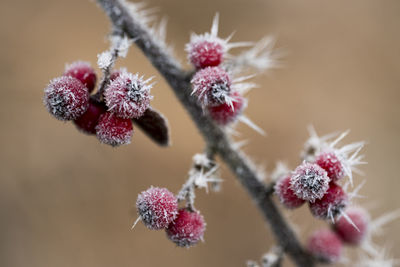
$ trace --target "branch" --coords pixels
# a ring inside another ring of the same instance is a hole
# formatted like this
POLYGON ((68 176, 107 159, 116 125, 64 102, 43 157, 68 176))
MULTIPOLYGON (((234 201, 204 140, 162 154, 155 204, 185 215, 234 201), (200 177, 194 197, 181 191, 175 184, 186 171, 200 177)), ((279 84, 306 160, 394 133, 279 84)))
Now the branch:
POLYGON ((137 39, 135 43, 143 52, 152 63, 157 70, 162 74, 180 101, 186 109, 204 138, 208 146, 213 148, 221 157, 248 192, 257 205, 269 224, 273 232, 278 243, 284 250, 290 256, 297 266, 305 266, 310 267, 315 265, 314 260, 302 247, 294 233, 278 210, 271 197, 272 190, 264 185, 258 178, 257 173, 252 166, 254 166, 243 153, 233 148, 232 144, 221 128, 214 123, 208 116, 204 114, 202 109, 195 98, 191 96, 190 84, 191 74, 183 70, 177 61, 166 51, 165 46, 158 41, 151 33, 148 27, 132 16, 127 7, 125 1, 117 0, 97 0, 97 1, 109 17, 114 27, 120 30, 129 37, 137 39))

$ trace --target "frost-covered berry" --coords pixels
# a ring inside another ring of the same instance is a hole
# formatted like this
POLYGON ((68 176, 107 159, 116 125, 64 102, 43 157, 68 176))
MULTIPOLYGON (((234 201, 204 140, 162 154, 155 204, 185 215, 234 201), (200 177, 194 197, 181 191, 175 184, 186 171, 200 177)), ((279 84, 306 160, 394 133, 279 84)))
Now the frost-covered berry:
POLYGON ((197 68, 204 68, 210 66, 217 66, 221 64, 223 60, 226 50, 223 40, 218 38, 206 38, 202 39, 196 39, 191 41, 186 47, 188 54, 188 58, 191 63, 197 68))
POLYGON ((88 106, 89 98, 89 94, 87 88, 78 80, 72 77, 64 76, 57 78, 53 79, 45 89, 44 103, 49 112, 55 117, 60 120, 73 120, 79 117, 87 110, 88 106))
POLYGON ((90 99, 89 102, 89 106, 86 112, 81 116, 75 120, 74 121, 74 122, 78 129, 85 133, 90 134, 96 134, 96 129, 95 129, 98 123, 99 119, 99 118, 102 114, 106 112, 106 107, 101 103, 97 103, 99 102, 90 99))
POLYGON ((212 106, 208 108, 208 111, 212 119, 218 123, 220 125, 224 126, 233 122, 236 121, 237 117, 241 114, 244 108, 246 107, 247 103, 246 99, 239 94, 238 92, 234 92, 232 96, 232 106, 231 106, 227 103, 221 104, 217 106, 212 106))
POLYGON ((330 178, 327 176, 327 172, 317 165, 315 164, 304 162, 296 168, 291 177, 291 188, 298 197, 305 200, 312 202, 322 198, 328 189, 329 187, 330 178))
POLYGON ((117 117, 128 119, 141 117, 150 105, 150 100, 153 98, 150 94, 150 90, 152 86, 149 82, 151 78, 144 81, 143 77, 139 77, 138 74, 132 74, 127 72, 123 72, 116 78, 115 78, 105 90, 104 95, 106 104, 108 107, 110 112, 114 113, 117 117))
POLYGON ((176 218, 178 211, 178 202, 176 197, 169 190, 165 188, 151 187, 145 191, 141 192, 138 196, 136 203, 137 210, 140 218, 147 228, 154 230, 159 230, 165 228, 176 218))
POLYGON ((97 77, 95 71, 91 66, 90 63, 82 61, 78 61, 68 65, 67 64, 64 75, 73 77, 79 80, 88 88, 89 92, 89 93, 93 91, 96 83, 97 77))
POLYGON ((125 68, 121 68, 119 69, 113 70, 110 75, 110 81, 113 81, 121 75, 122 73, 127 72, 127 69, 125 68))
POLYGON ((346 207, 348 203, 348 197, 344 190, 338 185, 332 182, 322 199, 318 199, 313 203, 309 203, 309 205, 311 212, 316 218, 323 219, 333 219, 337 216, 341 214, 346 207))
POLYGON ((179 210, 176 219, 167 227, 166 231, 168 238, 172 241, 177 245, 181 247, 189 247, 194 245, 203 239, 205 228, 205 222, 203 216, 197 211, 191 212, 184 208, 179 210))
POLYGON ((131 119, 126 119, 120 118, 109 112, 106 112, 100 116, 98 123, 96 127, 96 133, 97 137, 102 143, 107 144, 113 146, 118 146, 130 143, 133 132, 133 128, 131 119))
POLYGON ((314 232, 310 237, 308 241, 308 249, 311 254, 318 259, 328 263, 332 263, 336 262, 341 259, 342 251, 342 242, 336 234, 330 230, 326 229, 322 229, 314 232))
POLYGON ((364 209, 357 207, 351 207, 345 210, 347 217, 343 216, 341 217, 334 223, 334 229, 339 237, 341 238, 343 242, 348 243, 354 245, 358 245, 363 241, 367 234, 370 218, 368 213, 364 209))
POLYGON ((332 181, 336 181, 344 177, 345 173, 343 165, 341 161, 337 155, 333 152, 323 152, 318 155, 317 156, 315 162, 317 164, 322 168, 327 171, 328 176, 330 177, 332 181))
POLYGON ((305 200, 298 198, 290 187, 290 182, 291 176, 287 176, 283 178, 279 180, 278 180, 274 187, 275 192, 279 199, 282 204, 286 207, 290 209, 293 209, 299 207, 303 204, 304 204, 305 200))
POLYGON ((231 80, 229 75, 226 71, 219 67, 207 67, 207 68, 200 70, 196 73, 191 81, 192 85, 193 93, 197 96, 200 103, 205 106, 217 106, 226 103, 230 104, 232 100, 230 96, 231 94, 231 80))

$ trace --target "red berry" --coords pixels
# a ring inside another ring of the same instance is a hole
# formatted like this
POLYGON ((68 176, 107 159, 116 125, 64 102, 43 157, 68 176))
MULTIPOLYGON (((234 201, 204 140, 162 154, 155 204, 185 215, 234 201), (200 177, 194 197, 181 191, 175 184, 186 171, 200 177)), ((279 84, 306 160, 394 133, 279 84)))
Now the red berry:
POLYGON ((316 157, 315 163, 319 165, 322 168, 327 171, 328 176, 330 177, 332 181, 336 181, 344 177, 345 176, 345 172, 343 166, 343 165, 337 155, 333 152, 323 152, 316 157))
POLYGON ((304 204, 305 200, 298 198, 290 187, 290 176, 288 176, 284 178, 277 181, 274 188, 276 193, 279 198, 280 202, 286 207, 290 209, 293 209, 299 207, 303 204, 304 204))
POLYGON ((159 230, 165 228, 176 218, 178 211, 178 202, 176 197, 169 190, 165 188, 151 187, 145 191, 141 192, 138 196, 136 204, 137 210, 139 214, 141 219, 147 228, 154 230, 159 230))
POLYGON ((322 229, 314 232, 311 236, 308 241, 308 249, 311 254, 318 259, 328 263, 332 263, 336 262, 341 259, 342 251, 342 243, 338 236, 333 232, 327 229, 322 229))
POLYGON ((192 84, 193 94, 195 94, 202 105, 207 106, 218 106, 225 103, 229 103, 231 90, 231 80, 228 73, 221 68, 217 67, 207 67, 207 68, 200 70, 196 73, 191 81, 192 84))
POLYGON ((100 116, 98 123, 96 127, 96 134, 98 139, 103 143, 108 144, 112 146, 117 146, 127 144, 129 144, 133 133, 133 128, 131 119, 124 119, 120 118, 109 112, 106 112, 100 116))
POLYGON ((126 72, 128 71, 124 68, 121 68, 117 70, 113 70, 110 75, 110 81, 113 81, 121 75, 121 73, 126 72))
POLYGON ((168 227, 166 231, 168 238, 176 244, 181 247, 189 247, 194 245, 203 239, 205 228, 205 224, 203 216, 197 211, 193 212, 189 211, 186 209, 180 209, 176 218, 168 227))
POLYGON ((99 118, 102 114, 106 112, 106 107, 102 104, 90 99, 89 102, 89 106, 86 112, 81 116, 74 121, 74 122, 78 129, 87 134, 96 134, 96 129, 95 129, 98 123, 99 118))
POLYGON ((123 71, 116 79, 111 82, 109 86, 105 90, 104 95, 106 104, 111 112, 121 118, 129 119, 134 118, 140 118, 149 106, 151 98, 150 91, 152 85, 147 83, 152 79, 144 80, 136 74, 134 75, 123 71))
POLYGON ((211 66, 216 66, 220 65, 223 60, 226 49, 223 44, 223 41, 218 38, 209 38, 209 40, 204 40, 206 39, 200 40, 195 40, 188 44, 186 49, 188 53, 188 57, 191 63, 197 68, 203 68, 211 66))
POLYGON ((350 207, 345 212, 348 218, 348 219, 343 216, 341 217, 335 222, 334 229, 338 235, 342 240, 342 241, 350 244, 357 245, 361 243, 367 235, 369 220, 369 215, 364 209, 356 207, 350 207), (348 221, 351 220, 351 222, 348 221))
POLYGON ((93 91, 96 83, 97 78, 96 74, 94 70, 91 66, 89 62, 78 61, 66 66, 65 72, 64 75, 73 77, 79 80, 88 88, 89 92, 89 93, 93 91))
POLYGON ((334 183, 331 183, 328 189, 322 199, 317 199, 314 203, 310 203, 309 208, 310 206, 311 213, 316 217, 322 219, 332 219, 341 214, 343 210, 344 210, 348 203, 348 196, 340 186, 334 183))
POLYGON ((298 198, 312 202, 322 198, 326 192, 329 186, 330 179, 327 175, 326 171, 322 169, 322 168, 315 164, 305 162, 296 168, 291 177, 291 188, 298 198))
POLYGON ((212 106, 208 108, 208 111, 212 119, 218 123, 219 124, 224 126, 235 121, 239 115, 240 115, 247 104, 247 102, 245 98, 241 96, 238 92, 234 92, 232 98, 232 106, 231 106, 227 103, 221 104, 217 106, 212 106))
POLYGON ((80 81, 72 77, 63 76, 58 78, 53 79, 50 83, 45 89, 44 103, 50 113, 55 117, 60 120, 73 120, 79 117, 86 111, 88 107, 89 95, 87 89, 80 81))

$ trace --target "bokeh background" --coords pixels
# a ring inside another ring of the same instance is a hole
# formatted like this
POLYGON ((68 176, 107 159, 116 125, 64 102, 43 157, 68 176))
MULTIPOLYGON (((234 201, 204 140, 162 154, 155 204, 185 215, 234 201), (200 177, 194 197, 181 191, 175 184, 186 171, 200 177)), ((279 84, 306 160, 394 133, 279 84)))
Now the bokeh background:
MULTIPOLYGON (((150 231, 140 224, 131 232, 130 227, 136 217, 134 207, 137 194, 151 185, 167 187, 176 193, 185 180, 193 155, 203 150, 203 141, 192 122, 162 78, 137 49, 133 48, 127 58, 117 64, 156 78, 153 105, 168 117, 172 134, 172 147, 161 148, 154 144, 138 130, 131 145, 114 149, 101 144, 93 137, 83 135, 70 123, 63 123, 52 118, 42 105, 43 89, 50 79, 61 74, 65 64, 80 59, 96 63, 96 55, 108 47, 105 36, 109 31, 109 20, 92 0, 57 1, 53 0, 18 1, 2 0, 0 4, 0 78, 1 82, 0 113, 0 266, 8 267, 83 266, 243 266, 246 260, 259 258, 273 243, 273 237, 255 206, 233 176, 224 168, 222 173, 224 180, 222 193, 198 193, 196 203, 207 221, 206 242, 188 250, 174 247, 162 231, 150 231)), ((349 129, 353 130, 346 141, 367 140, 365 152, 368 164, 362 168, 366 175, 355 179, 357 183, 368 180, 361 192, 368 198, 362 200, 374 216, 399 208, 400 94, 400 1, 392 0, 379 1, 365 0, 346 1, 188 0, 148 0, 149 5, 159 7, 160 13, 169 18, 168 41, 174 45, 178 57, 185 63, 184 47, 191 31, 200 32, 208 31, 215 11, 220 11, 222 37, 236 31, 234 41, 255 40, 272 33, 278 38, 277 47, 285 49, 284 67, 255 79, 261 86, 250 93, 250 106, 245 113, 269 133, 266 139, 244 126, 240 126, 241 138, 251 141, 244 150, 270 171, 277 160, 285 160, 293 168, 299 163, 299 153, 307 136, 306 126, 312 123, 320 134, 349 129)), ((324 225, 311 218, 306 206, 287 215, 296 226, 303 240, 311 230, 324 225)), ((387 246, 392 256, 400 258, 400 223, 394 222, 386 227, 386 234, 376 241, 387 246)), ((352 257, 356 253, 349 248, 347 256, 352 257)), ((284 266, 292 266, 287 260, 284 266)))

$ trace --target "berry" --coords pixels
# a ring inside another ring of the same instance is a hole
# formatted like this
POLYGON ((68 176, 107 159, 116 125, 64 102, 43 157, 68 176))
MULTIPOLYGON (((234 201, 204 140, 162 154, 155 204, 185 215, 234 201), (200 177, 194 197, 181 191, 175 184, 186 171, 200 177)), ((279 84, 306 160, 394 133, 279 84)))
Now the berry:
POLYGON ((177 245, 181 247, 189 247, 194 245, 203 239, 205 228, 205 224, 203 216, 197 211, 193 212, 187 210, 183 208, 179 210, 176 219, 167 227, 166 231, 168 238, 172 241, 177 245))
POLYGON ((327 171, 328 176, 330 177, 332 181, 336 181, 344 177, 345 176, 345 172, 342 164, 341 161, 337 155, 333 152, 324 152, 317 155, 315 162, 317 164, 322 168, 327 171))
POLYGON ((79 117, 86 111, 88 107, 89 95, 87 89, 80 81, 72 77, 63 76, 58 78, 53 79, 50 83, 45 89, 44 103, 49 112, 55 117, 60 120, 73 120, 79 117))
POLYGON ((288 176, 284 178, 277 181, 274 188, 277 195, 281 203, 286 207, 290 209, 293 209, 301 206, 305 201, 302 199, 298 198, 290 187, 290 176, 288 176))
POLYGON ((216 66, 220 65, 223 60, 226 49, 224 45, 224 41, 218 37, 216 38, 198 38, 194 40, 187 45, 186 49, 188 53, 188 58, 191 63, 197 68, 203 68, 211 66, 216 66))
POLYGON ((89 106, 86 112, 81 116, 74 121, 74 122, 78 129, 87 134, 96 134, 96 129, 95 129, 98 123, 99 118, 102 114, 106 112, 106 107, 102 104, 98 103, 98 102, 91 99, 89 101, 89 106))
POLYGON ((344 210, 348 203, 348 196, 340 186, 334 183, 331 183, 323 198, 317 200, 309 205, 312 214, 316 217, 320 219, 332 219, 341 214, 343 210, 344 210))
POLYGON ((78 61, 66 66, 65 72, 64 75, 73 77, 79 80, 88 88, 89 92, 89 93, 93 91, 96 83, 97 78, 96 74, 94 70, 91 66, 89 62, 78 61))
POLYGON ((127 72, 126 68, 121 68, 117 70, 113 70, 110 75, 110 78, 109 78, 111 82, 113 81, 121 75, 121 73, 126 72, 127 72))
POLYGON ((291 177, 291 188, 298 198, 312 202, 322 198, 329 187, 330 178, 327 176, 327 172, 317 165, 315 164, 305 162, 296 168, 291 177))
POLYGON ((348 219, 343 216, 336 221, 334 225, 334 229, 339 237, 343 240, 342 241, 353 245, 357 245, 361 243, 367 235, 369 220, 369 215, 364 209, 355 207, 350 207, 345 212, 348 218, 348 219))
POLYGON ((200 70, 196 73, 191 81, 192 85, 193 93, 197 96, 200 103, 205 106, 218 106, 222 104, 233 102, 230 98, 231 88, 231 80, 227 72, 221 68, 217 67, 207 67, 207 68, 200 70))
POLYGON ((114 113, 117 117, 128 119, 141 117, 148 107, 149 107, 151 98, 150 91, 152 85, 147 83, 152 79, 144 80, 136 74, 134 75, 127 72, 123 72, 116 78, 115 78, 105 90, 104 95, 106 104, 108 107, 110 112, 114 113))
POLYGON ((311 254, 318 259, 328 263, 332 263, 336 262, 341 259, 342 249, 342 243, 338 236, 333 232, 327 229, 322 229, 314 232, 311 236, 308 241, 308 249, 311 254))
POLYGON ((247 102, 245 98, 241 96, 238 92, 234 92, 232 98, 232 106, 231 106, 227 103, 222 104, 217 106, 212 106, 208 108, 208 111, 212 119, 218 123, 219 124, 224 126, 235 121, 238 116, 240 115, 247 104, 247 102))
POLYGON ((178 211, 178 202, 176 197, 170 191, 165 188, 151 187, 145 191, 141 192, 138 196, 136 203, 137 210, 143 223, 144 223, 147 228, 154 230, 159 230, 165 228, 176 218, 178 211))
POLYGON ((133 128, 131 119, 123 119, 116 116, 113 113, 107 112, 100 116, 98 123, 96 127, 96 133, 97 137, 102 143, 107 144, 113 146, 117 146, 127 144, 129 144, 133 133, 133 128))

